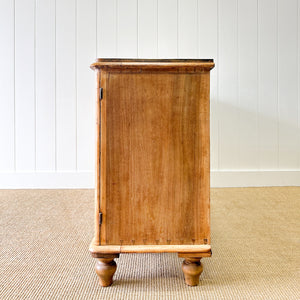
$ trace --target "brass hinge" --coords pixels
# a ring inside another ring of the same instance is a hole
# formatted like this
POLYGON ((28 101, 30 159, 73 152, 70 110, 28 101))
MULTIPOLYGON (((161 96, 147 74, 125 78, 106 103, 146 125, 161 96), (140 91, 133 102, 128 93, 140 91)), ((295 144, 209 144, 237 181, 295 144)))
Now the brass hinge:
POLYGON ((102 100, 103 96, 103 88, 99 88, 99 100, 102 100))
POLYGON ((103 224, 102 223, 102 213, 100 211, 99 216, 99 225, 103 224))

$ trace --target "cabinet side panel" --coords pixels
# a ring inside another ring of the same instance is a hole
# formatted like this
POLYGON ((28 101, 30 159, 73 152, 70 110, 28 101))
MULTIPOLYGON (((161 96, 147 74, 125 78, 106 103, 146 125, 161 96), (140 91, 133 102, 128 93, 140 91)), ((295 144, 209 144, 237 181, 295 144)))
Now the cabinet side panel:
POLYGON ((105 172, 105 178, 101 178, 101 195, 105 195, 105 207, 101 202, 101 210, 104 214, 103 219, 104 223, 101 230, 101 244, 119 245, 162 244, 202 244, 209 241, 209 73, 191 74, 159 73, 117 73, 113 72, 106 77, 105 89, 101 107, 105 106, 105 114, 101 111, 101 117, 105 117, 106 135, 101 137, 101 142, 105 144, 106 155, 101 160, 101 176, 105 172))
POLYGON ((101 159, 100 152, 100 122, 101 118, 100 113, 100 106, 99 95, 100 89, 99 91, 100 85, 100 71, 97 71, 96 78, 96 100, 95 98, 96 110, 95 108, 96 114, 95 113, 96 121, 95 140, 96 150, 95 171, 95 244, 99 246, 100 233, 99 222, 100 200, 100 157, 101 159))
MULTIPOLYGON (((102 214, 102 222, 100 232, 100 244, 104 245, 106 242, 106 226, 107 214, 106 210, 107 204, 106 188, 107 168, 107 155, 106 157, 107 151, 107 130, 106 132, 107 124, 106 112, 107 96, 107 78, 110 74, 102 70, 100 72, 100 86, 103 90, 102 95, 102 99, 100 102, 100 126, 99 130, 100 134, 100 157, 99 161, 100 175, 100 186, 99 184, 100 192, 100 211, 102 214)), ((99 222, 98 222, 98 226, 100 227, 99 222)), ((98 221, 99 221, 99 214, 98 216, 98 221)))
POLYGON ((201 138, 197 139, 198 144, 196 148, 199 152, 198 153, 200 156, 200 164, 198 164, 198 171, 199 176, 196 181, 199 187, 198 193, 199 197, 197 204, 201 207, 196 210, 201 212, 200 217, 200 222, 197 222, 199 238, 205 244, 211 244, 210 237, 210 103, 210 74, 211 73, 207 72, 201 76, 204 78, 200 81, 201 99, 202 103, 203 101, 204 108, 200 110, 199 134, 201 138))

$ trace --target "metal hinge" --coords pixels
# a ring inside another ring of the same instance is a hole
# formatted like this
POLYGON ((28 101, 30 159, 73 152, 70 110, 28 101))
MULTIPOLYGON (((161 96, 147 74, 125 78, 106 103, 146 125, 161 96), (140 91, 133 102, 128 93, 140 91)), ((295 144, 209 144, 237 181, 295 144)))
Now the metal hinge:
POLYGON ((100 101, 103 97, 103 88, 99 88, 99 99, 100 101))
POLYGON ((102 223, 102 213, 100 211, 99 216, 99 225, 103 224, 102 223))

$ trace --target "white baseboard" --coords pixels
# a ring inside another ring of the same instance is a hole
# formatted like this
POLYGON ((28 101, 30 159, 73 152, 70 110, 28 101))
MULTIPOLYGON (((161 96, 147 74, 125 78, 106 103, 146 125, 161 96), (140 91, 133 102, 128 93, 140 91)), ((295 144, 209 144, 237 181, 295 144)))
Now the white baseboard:
POLYGON ((0 173, 0 189, 50 189, 87 188, 94 188, 94 172, 88 171, 80 171, 76 172, 68 171, 61 171, 57 172, 22 172, 0 173))
MULTIPOLYGON (((69 172, 63 172, 14 172, 0 173, 0 189, 43 189, 84 188, 94 188, 94 172, 89 171, 69 172)), ((274 170, 266 171, 267 170, 260 171, 242 170, 236 171, 228 170, 220 171, 212 170, 211 175, 211 187, 233 187, 278 186, 300 186, 300 170, 282 170, 278 171, 274 170)))
POLYGON ((216 171, 212 170, 211 175, 211 187, 248 187, 271 186, 300 186, 300 170, 263 170, 259 171, 251 170, 240 170, 236 171, 228 170, 216 171))

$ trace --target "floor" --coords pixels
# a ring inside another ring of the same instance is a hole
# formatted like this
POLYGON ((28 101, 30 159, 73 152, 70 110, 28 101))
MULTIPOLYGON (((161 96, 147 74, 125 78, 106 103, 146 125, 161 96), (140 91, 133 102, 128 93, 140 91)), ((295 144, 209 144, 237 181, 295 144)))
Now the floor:
POLYGON ((198 287, 188 287, 184 283, 180 259, 174 254, 123 254, 117 261, 118 266, 113 286, 106 288, 100 287, 94 269, 95 260, 89 255, 88 247, 93 235, 93 190, 0 190, 0 299, 152 299, 300 299, 300 187, 273 187, 269 188, 238 188, 212 189, 211 195, 212 241, 213 257, 203 259, 204 270, 198 287))

